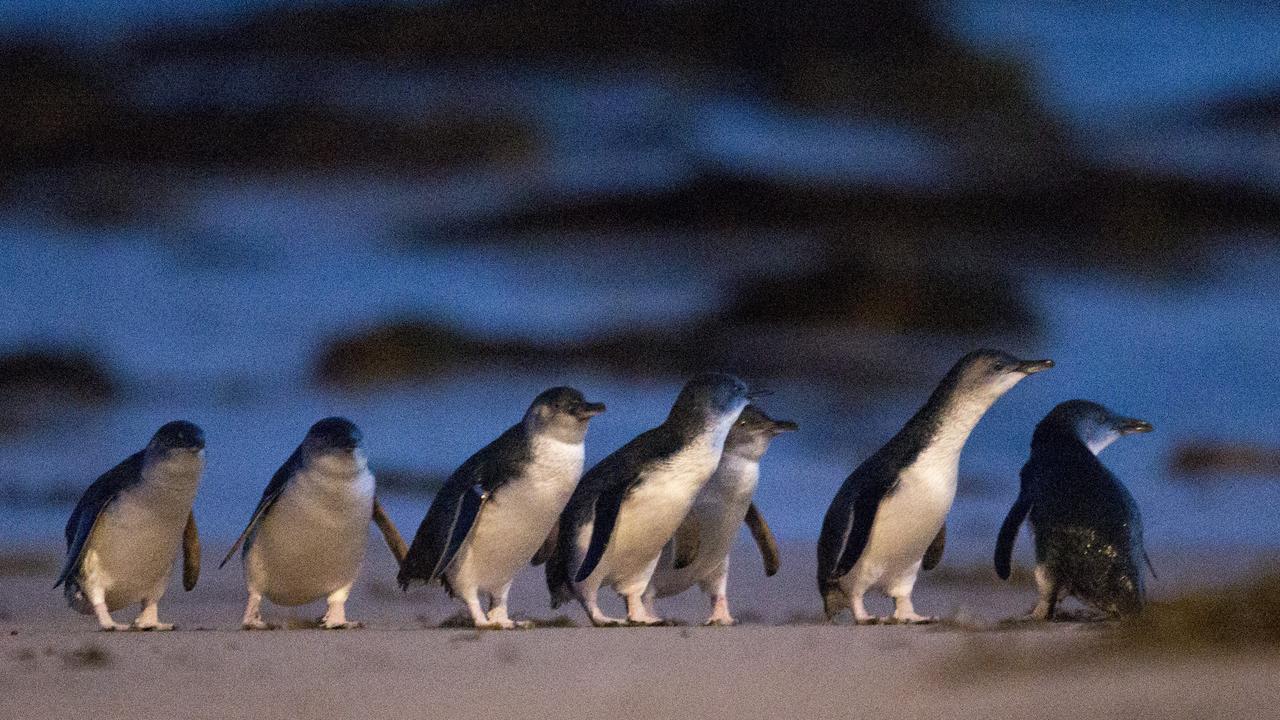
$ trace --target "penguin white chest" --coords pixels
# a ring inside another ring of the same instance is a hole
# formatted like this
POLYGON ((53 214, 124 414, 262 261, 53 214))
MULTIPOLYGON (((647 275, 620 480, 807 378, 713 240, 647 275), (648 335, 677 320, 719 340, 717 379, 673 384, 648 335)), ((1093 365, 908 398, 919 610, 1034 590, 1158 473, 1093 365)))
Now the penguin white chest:
POLYGON ((519 476, 513 478, 492 493, 483 506, 470 537, 458 554, 448 573, 451 585, 457 590, 473 587, 488 593, 499 593, 512 579, 521 567, 527 564, 547 537, 571 495, 582 473, 584 461, 584 443, 569 443, 546 437, 533 439, 530 461, 519 476))
POLYGON ((900 472, 896 488, 880 502, 864 552, 851 573, 845 577, 869 588, 881 581, 890 583, 907 575, 913 577, 924 553, 941 528, 953 502, 957 484, 959 450, 924 454, 900 472))
POLYGON ((699 547, 697 556, 692 564, 680 570, 674 569, 670 543, 665 546, 651 585, 658 597, 663 597, 680 593, 700 581, 711 579, 725 561, 737 536, 758 481, 759 462, 726 454, 712 477, 696 497, 681 527, 691 524, 696 526, 699 547))
POLYGON ((657 464, 643 475, 639 483, 623 501, 609 545, 597 571, 603 571, 614 581, 641 580, 646 585, 663 547, 686 517, 695 498, 711 476, 719 462, 722 445, 699 443, 685 448, 664 462, 657 464))
POLYGON ((298 472, 257 529, 245 558, 245 568, 250 585, 279 605, 297 605, 312 602, 354 582, 363 558, 369 530, 375 486, 374 478, 363 465, 356 469, 319 463, 298 472))
POLYGON ((113 611, 148 597, 156 600, 164 589, 181 544, 183 531, 195 494, 203 462, 193 461, 189 467, 146 467, 143 471, 143 481, 122 494, 104 510, 88 541, 82 572, 86 578, 93 577, 92 583, 105 587, 107 608, 113 611))

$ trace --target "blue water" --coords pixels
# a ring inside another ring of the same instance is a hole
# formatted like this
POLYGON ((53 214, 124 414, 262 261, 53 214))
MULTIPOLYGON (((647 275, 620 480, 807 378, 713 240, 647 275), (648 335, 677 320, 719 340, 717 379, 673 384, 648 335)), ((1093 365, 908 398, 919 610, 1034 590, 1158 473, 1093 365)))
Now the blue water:
MULTIPOLYGON (((359 213, 346 200, 355 185, 302 190, 263 183, 209 190, 206 205, 228 245, 175 251, 153 233, 85 236, 10 222, 0 234, 0 262, 5 282, 0 347, 55 341, 87 347, 100 354, 125 380, 125 399, 120 406, 0 444, 0 462, 9 481, 35 486, 55 481, 82 485, 141 445, 159 423, 182 416, 204 425, 210 438, 209 467, 196 507, 206 534, 223 539, 236 533, 267 480, 315 418, 346 413, 365 429, 374 466, 446 473, 516 419, 535 393, 553 384, 572 383, 611 407, 589 432, 589 462, 662 419, 680 378, 628 379, 573 366, 532 372, 498 369, 445 375, 436 381, 361 395, 330 394, 314 387, 308 374, 318 344, 334 332, 391 314, 414 311, 497 336, 570 337, 593 330, 690 314, 715 305, 702 280, 715 274, 700 258, 659 253, 643 245, 620 252, 568 253, 553 246, 506 249, 445 246, 410 252, 366 233, 404 207, 394 193, 368 193, 359 213), (231 258, 225 264, 201 262, 207 253, 231 258)), ((1164 471, 1171 447, 1178 439, 1212 437, 1280 444, 1274 413, 1280 388, 1280 313, 1275 312, 1280 253, 1263 245, 1218 256, 1213 277, 1199 284, 1145 285, 1122 277, 1082 274, 1030 277, 1036 303, 1049 322, 1043 339, 1026 338, 1018 350, 1059 361, 1057 370, 1029 379, 1000 401, 979 426, 963 459, 961 495, 951 522, 954 557, 983 558, 1012 495, 1034 423, 1057 401, 1084 396, 1155 422, 1158 433, 1117 442, 1103 457, 1129 484, 1146 514, 1153 550, 1243 544, 1265 548, 1280 544, 1273 512, 1280 485, 1240 479, 1202 490, 1181 484, 1164 471)), ((766 460, 759 501, 783 537, 813 538, 832 493, 856 463, 892 433, 927 394, 927 388, 852 397, 817 379, 775 383, 768 411, 800 422, 802 432, 780 438, 766 460)), ((0 543, 53 542, 66 511, 24 508, 0 513, 0 543)), ((422 499, 392 499, 392 515, 411 532, 426 508, 422 499)))
MULTIPOLYGON (((429 383, 358 396, 325 393, 310 383, 309 366, 327 336, 388 317, 417 313, 497 337, 572 339, 610 328, 675 321, 713 309, 732 279, 766 265, 805 262, 804 244, 768 243, 728 258, 660 237, 564 238, 539 246, 431 244, 405 249, 416 222, 495 214, 527 199, 679 184, 707 165, 791 179, 928 187, 949 172, 947 152, 925 132, 887 122, 805 116, 735 98, 678 93, 650 76, 566 79, 506 75, 474 83, 390 74, 351 84, 340 68, 325 72, 334 102, 372 111, 417 113, 443 100, 433 81, 452 88, 449 103, 515 109, 534 117, 545 152, 538 167, 468 169, 423 181, 221 178, 191 184, 186 212, 146 229, 73 231, 19 215, 0 217, 0 349, 51 341, 85 347, 101 356, 125 383, 123 404, 0 443, 5 483, 82 485, 138 447, 165 420, 188 417, 208 430, 210 465, 196 508, 207 535, 234 536, 267 480, 315 418, 341 412, 361 423, 376 467, 447 472, 520 416, 532 395, 552 384, 572 383, 611 407, 590 430, 588 460, 597 459, 663 417, 680 378, 626 379, 586 368, 451 373, 429 383)), ((1170 450, 1179 439, 1213 437, 1280 445, 1275 413, 1280 392, 1280 252, 1262 242, 1216 256, 1211 277, 1197 283, 1142 284, 1128 277, 1078 273, 1027 278, 1047 332, 1009 349, 1059 360, 1059 367, 1016 388, 982 421, 966 452, 948 552, 981 559, 1012 496, 1034 422, 1059 400, 1086 396, 1156 423, 1157 433, 1116 443, 1103 457, 1127 481, 1145 512, 1153 554, 1191 546, 1280 546, 1274 514, 1280 486, 1234 477, 1208 488, 1187 487, 1165 472, 1170 450)), ((1187 122, 1189 109, 1221 95, 1280 81, 1280 13, 1269 3, 1142 7, 1086 2, 973 3, 949 3, 946 23, 968 41, 1025 59, 1048 108, 1068 119, 1091 152, 1106 160, 1280 187, 1280 149, 1272 136, 1231 136, 1187 122), (1180 108, 1159 123, 1134 120, 1180 108)), ((802 432, 779 439, 767 459, 759 500, 780 535, 811 539, 838 483, 922 402, 928 388, 861 395, 817 380, 776 383, 767 410, 800 421, 802 432)), ((275 0, 222 2, 11 0, 0 7, 0 30, 37 30, 67 37, 107 39, 154 22, 222 20, 241 10, 277 5, 275 0)), ((55 541, 68 508, 0 511, 0 544, 55 541)), ((207 95, 206 72, 167 69, 135 88, 140 97, 162 105, 207 95)), ((233 98, 279 96, 260 62, 247 73, 218 75, 217 89, 233 98)), ((410 533, 425 510, 425 500, 392 499, 392 515, 410 533)), ((941 375, 947 363, 930 358, 924 371, 941 375)), ((913 348, 916 338, 890 338, 890 342, 913 348)))

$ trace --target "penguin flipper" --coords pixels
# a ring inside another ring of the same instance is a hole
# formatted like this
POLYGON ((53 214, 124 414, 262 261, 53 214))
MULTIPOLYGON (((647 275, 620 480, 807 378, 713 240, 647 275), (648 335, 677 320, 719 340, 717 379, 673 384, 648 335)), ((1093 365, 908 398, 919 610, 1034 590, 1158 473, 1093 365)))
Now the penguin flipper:
POLYGON ((945 548, 946 530, 945 522, 935 537, 924 553, 921 568, 927 571, 934 569, 940 562, 945 548))
POLYGON ((121 492, 141 481, 141 473, 144 460, 144 451, 139 451, 109 470, 91 483, 78 502, 65 527, 65 536, 68 548, 66 560, 55 583, 54 588, 73 581, 80 569, 87 543, 102 513, 121 492))
POLYGON ((761 554, 766 576, 771 577, 777 573, 780 567, 780 552, 775 537, 761 512, 753 501, 748 507, 744 521, 748 528, 761 554))
POLYGON ((548 561, 554 553, 559 539, 559 520, 557 520, 550 530, 549 534, 531 560, 530 565, 535 566, 542 565, 548 561))
POLYGON ((574 577, 574 582, 583 582, 589 577, 601 560, 610 540, 626 493, 622 492, 601 494, 596 500, 592 534, 587 552, 574 577))
POLYGON ((856 486, 853 500, 847 510, 848 516, 844 524, 844 534, 838 558, 828 578, 835 580, 847 574, 859 560, 868 542, 880 502, 896 488, 897 480, 896 476, 892 476, 884 483, 865 481, 856 486))
POLYGON ((1018 531, 1032 504, 1025 494, 1020 493, 1003 522, 998 535, 994 558, 995 570, 999 578, 1006 581, 1011 573, 1011 558, 1018 531))
POLYGON ((372 509, 372 518, 379 529, 388 547, 396 560, 398 566, 402 566, 407 554, 408 547, 400 533, 375 496, 372 509))
POLYGON ((184 529, 183 540, 183 586, 185 591, 190 591, 195 588, 200 574, 201 553, 197 527, 193 513, 189 513, 184 529))
POLYGON ((673 548, 673 568, 679 570, 691 566, 696 559, 700 545, 700 534, 696 523, 686 521, 679 526, 672 540, 673 548))
POLYGON ((428 583, 439 580, 474 527, 475 521, 488 494, 479 483, 451 481, 436 495, 403 560, 397 579, 402 589, 407 589, 412 580, 421 580, 428 583))
POLYGON ((245 528, 219 564, 219 568, 224 567, 241 547, 247 542, 261 521, 269 512, 286 488, 289 482, 302 464, 301 446, 298 447, 272 477, 266 488, 248 523, 245 528))

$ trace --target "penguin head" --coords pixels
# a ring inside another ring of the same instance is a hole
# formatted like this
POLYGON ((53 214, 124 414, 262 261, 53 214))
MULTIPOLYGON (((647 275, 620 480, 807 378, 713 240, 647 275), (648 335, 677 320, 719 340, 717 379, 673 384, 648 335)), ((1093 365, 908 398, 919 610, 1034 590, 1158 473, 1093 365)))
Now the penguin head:
POLYGON ((753 460, 759 460, 768 448, 772 440, 782 433, 794 431, 799 427, 792 421, 773 419, 755 405, 747 405, 730 430, 726 439, 724 452, 753 460))
POLYGON ((1054 362, 1048 359, 1038 360, 1022 360, 1000 350, 982 349, 968 353, 957 362, 942 383, 942 387, 949 387, 959 395, 975 396, 992 401, 1005 393, 1025 377, 1054 367, 1054 362))
POLYGON ((743 381, 729 374, 712 372, 700 374, 689 380, 681 390, 668 417, 668 421, 694 429, 717 423, 728 417, 736 417, 754 396, 743 381))
POLYGON ((329 417, 316 422, 309 430, 303 442, 303 449, 310 454, 327 453, 339 453, 352 454, 362 446, 362 434, 356 425, 347 419, 339 417, 329 417))
POLYGON ((148 445, 148 449, 152 451, 169 452, 174 451, 201 452, 205 447, 205 436, 203 430, 193 423, 186 421, 171 421, 160 427, 153 436, 148 445))
POLYGON ((591 418, 605 411, 607 407, 602 403, 589 402, 579 390, 569 387, 556 387, 544 391, 535 398, 525 415, 525 424, 534 432, 550 432, 555 438, 570 442, 581 442, 591 418))
POLYGON ((1067 434, 1074 437, 1084 444, 1096 455, 1116 440, 1126 435, 1151 432, 1155 427, 1148 421, 1117 414, 1100 404, 1085 400, 1071 400, 1059 404, 1038 424, 1033 441, 1044 441, 1067 434))

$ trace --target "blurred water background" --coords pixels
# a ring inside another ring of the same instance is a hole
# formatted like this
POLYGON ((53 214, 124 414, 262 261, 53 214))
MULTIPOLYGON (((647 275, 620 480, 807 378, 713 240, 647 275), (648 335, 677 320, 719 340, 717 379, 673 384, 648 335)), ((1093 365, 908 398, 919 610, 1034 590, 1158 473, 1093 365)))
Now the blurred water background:
POLYGON ((829 499, 851 469, 899 427, 956 357, 980 345, 1058 361, 1056 370, 1027 380, 998 403, 970 439, 948 538, 950 560, 983 561, 1013 495, 1034 424, 1058 401, 1082 396, 1154 422, 1157 433, 1117 443, 1102 457, 1128 484, 1144 511, 1151 554, 1277 549, 1280 455, 1280 10, 1272 3, 983 2, 814 4, 803 9, 784 2, 341 3, 10 0, 0 14, 0 269, 0 545, 55 547, 68 511, 87 482, 143 444, 162 421, 186 417, 207 429, 209 466, 195 510, 206 535, 225 541, 238 532, 268 479, 316 418, 343 413, 360 424, 394 518, 411 534, 438 480, 514 421, 540 389, 567 383, 610 405, 588 433, 589 463, 662 419, 684 376, 703 368, 726 368, 774 390, 765 410, 801 424, 767 455, 758 502, 782 537, 814 539, 829 499))

